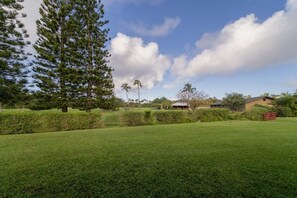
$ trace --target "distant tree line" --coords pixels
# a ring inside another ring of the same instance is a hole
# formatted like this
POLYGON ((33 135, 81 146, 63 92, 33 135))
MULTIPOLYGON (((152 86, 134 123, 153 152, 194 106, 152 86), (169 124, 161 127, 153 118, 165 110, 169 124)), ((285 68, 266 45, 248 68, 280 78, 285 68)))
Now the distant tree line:
POLYGON ((112 69, 108 64, 109 51, 106 48, 106 44, 109 40, 108 34, 110 29, 105 28, 108 21, 104 19, 104 7, 100 0, 44 0, 39 10, 41 17, 37 22, 37 31, 38 39, 34 46, 36 52, 34 60, 31 64, 33 65, 33 84, 38 89, 31 95, 26 88, 29 70, 29 65, 27 60, 30 55, 25 53, 24 48, 29 44, 24 40, 28 36, 25 29, 19 18, 27 15, 19 13, 23 8, 21 4, 22 0, 7 0, 5 1, 0 1, 0 62, 1 68, 0 81, 1 85, 0 90, 0 109, 2 108, 2 104, 14 106, 19 101, 27 101, 27 105, 35 109, 61 108, 62 112, 67 112, 69 107, 76 108, 89 112, 95 108, 112 108, 115 103, 115 99, 113 91, 114 87, 112 76, 112 69))

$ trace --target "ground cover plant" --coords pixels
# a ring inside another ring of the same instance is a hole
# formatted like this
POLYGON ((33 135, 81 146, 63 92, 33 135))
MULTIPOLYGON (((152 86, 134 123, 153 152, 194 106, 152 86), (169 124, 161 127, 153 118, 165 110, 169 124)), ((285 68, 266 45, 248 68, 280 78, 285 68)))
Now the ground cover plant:
POLYGON ((0 197, 154 197, 275 197, 297 197, 297 136, 296 129, 297 119, 279 119, 273 122, 243 121, 236 121, 145 126, 137 127, 124 127, 53 133, 44 133, 24 135, 0 136, 0 197))

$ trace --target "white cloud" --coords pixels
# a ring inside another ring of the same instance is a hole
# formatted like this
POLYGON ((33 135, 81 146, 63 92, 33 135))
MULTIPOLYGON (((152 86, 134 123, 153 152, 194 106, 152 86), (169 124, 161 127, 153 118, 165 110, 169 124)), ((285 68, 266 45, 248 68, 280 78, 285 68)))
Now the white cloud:
POLYGON ((151 5, 157 5, 163 1, 164 0, 102 0, 103 4, 107 6, 112 5, 131 4, 129 3, 136 4, 149 3, 151 5))
POLYGON ((263 22, 259 22, 255 15, 251 14, 225 26, 221 31, 213 34, 205 34, 196 44, 197 48, 202 48, 202 51, 192 58, 182 55, 176 58, 175 58, 172 70, 174 74, 183 78, 207 75, 228 74, 241 69, 245 69, 246 70, 260 68, 290 62, 297 62, 297 25, 296 21, 297 17, 297 0, 288 0, 287 5, 285 10, 278 12, 263 22))
POLYGON ((158 48, 158 44, 153 42, 151 43, 145 44, 141 38, 127 36, 119 32, 116 37, 111 40, 110 52, 111 54, 110 64, 114 69, 114 80, 117 90, 120 88, 121 84, 126 83, 132 84, 135 79, 137 79, 141 81, 144 88, 150 89, 163 80, 164 75, 166 71, 170 66, 170 61, 168 57, 160 53, 158 48))
POLYGON ((32 4, 33 0, 27 0, 22 3, 22 5, 24 6, 24 10, 23 8, 22 12, 27 14, 27 17, 22 19, 25 25, 25 27, 28 32, 30 36, 30 41, 35 42, 37 39, 38 38, 36 32, 36 20, 40 19, 39 8, 42 2, 42 0, 34 0, 34 4, 33 2, 32 4))
POLYGON ((165 18, 164 23, 160 25, 156 25, 150 26, 142 23, 138 24, 128 24, 128 26, 133 32, 143 36, 148 36, 159 37, 164 36, 168 34, 176 28, 177 28, 180 23, 181 23, 181 19, 178 17, 174 18, 165 18))

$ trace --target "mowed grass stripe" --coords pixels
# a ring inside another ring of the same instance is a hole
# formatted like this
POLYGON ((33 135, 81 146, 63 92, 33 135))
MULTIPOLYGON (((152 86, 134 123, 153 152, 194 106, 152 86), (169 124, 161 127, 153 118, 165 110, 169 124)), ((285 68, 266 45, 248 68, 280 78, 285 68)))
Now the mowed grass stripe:
POLYGON ((0 197, 21 197, 31 196, 44 197, 92 197, 188 197, 192 196, 223 197, 293 197, 297 196, 297 119, 280 119, 275 122, 257 122, 241 121, 168 125, 164 125, 124 128, 110 128, 94 130, 24 135, 0 136, 0 197))

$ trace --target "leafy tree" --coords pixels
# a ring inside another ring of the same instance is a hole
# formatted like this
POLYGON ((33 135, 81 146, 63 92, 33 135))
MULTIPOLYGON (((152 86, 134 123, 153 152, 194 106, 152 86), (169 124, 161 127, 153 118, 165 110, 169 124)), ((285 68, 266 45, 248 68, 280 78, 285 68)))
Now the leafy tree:
POLYGON ((193 91, 195 92, 191 93, 191 97, 189 102, 190 106, 191 109, 194 110, 198 108, 199 107, 205 106, 206 105, 210 105, 210 101, 207 99, 208 95, 202 91, 193 91))
POLYGON ((71 40, 73 29, 72 29, 75 22, 72 15, 75 1, 67 0, 43 0, 40 10, 41 18, 37 22, 37 34, 39 38, 35 44, 34 47, 37 53, 34 70, 35 72, 35 83, 40 89, 40 94, 44 94, 43 98, 47 98, 49 101, 43 101, 47 103, 54 101, 56 107, 62 108, 62 112, 67 112, 71 102, 70 89, 71 89, 70 84, 71 73, 70 69, 74 54, 74 49, 67 45, 71 40))
POLYGON ((28 55, 24 52, 24 47, 29 43, 24 40, 28 36, 23 24, 19 18, 27 16, 20 13, 23 7, 20 3, 23 0, 1 0, 0 3, 0 72, 0 111, 2 111, 2 104, 14 104, 26 89, 25 88, 26 80, 26 76, 28 72, 26 69, 26 64, 23 62, 27 59, 28 55))
POLYGON ((161 104, 162 106, 162 108, 169 109, 171 108, 171 101, 166 99, 167 100, 162 100, 161 104))
POLYGON ((189 107, 189 109, 194 110, 200 106, 204 106, 205 105, 207 100, 205 99, 209 96, 202 91, 199 91, 189 83, 188 83, 184 85, 183 89, 179 92, 177 96, 181 100, 187 101, 187 103, 189 107))
POLYGON ((178 98, 184 100, 186 100, 188 105, 189 106, 190 106, 190 102, 191 96, 196 90, 197 89, 193 87, 192 84, 188 83, 186 83, 183 88, 178 94, 178 98))
POLYGON ((281 94, 283 95, 279 98, 275 99, 274 104, 275 109, 279 117, 288 117, 297 116, 297 97, 293 94, 285 93, 287 94, 281 94))
POLYGON ((127 102, 129 102, 129 100, 128 93, 131 88, 132 87, 127 84, 129 83, 123 83, 121 87, 122 90, 125 91, 126 97, 127 98, 127 102))
POLYGON ((136 85, 138 90, 138 98, 139 108, 140 106, 140 88, 142 88, 142 84, 141 84, 140 80, 135 80, 133 84, 134 85, 136 85))
POLYGON ((231 92, 232 93, 226 93, 224 99, 223 97, 222 103, 223 105, 229 108, 233 111, 242 111, 244 109, 245 99, 243 95, 243 94, 231 92))
POLYGON ((100 0, 76 0, 74 16, 75 20, 79 22, 75 27, 75 32, 76 32, 71 45, 75 48, 77 53, 75 57, 76 61, 75 71, 73 73, 73 97, 78 99, 75 106, 90 112, 94 108, 101 107, 106 103, 110 103, 110 100, 114 100, 114 95, 113 90, 114 86, 112 76, 112 68, 108 64, 109 51, 106 48, 106 43, 110 40, 108 36, 109 30, 104 27, 108 24, 108 20, 104 20, 104 7, 100 0))

